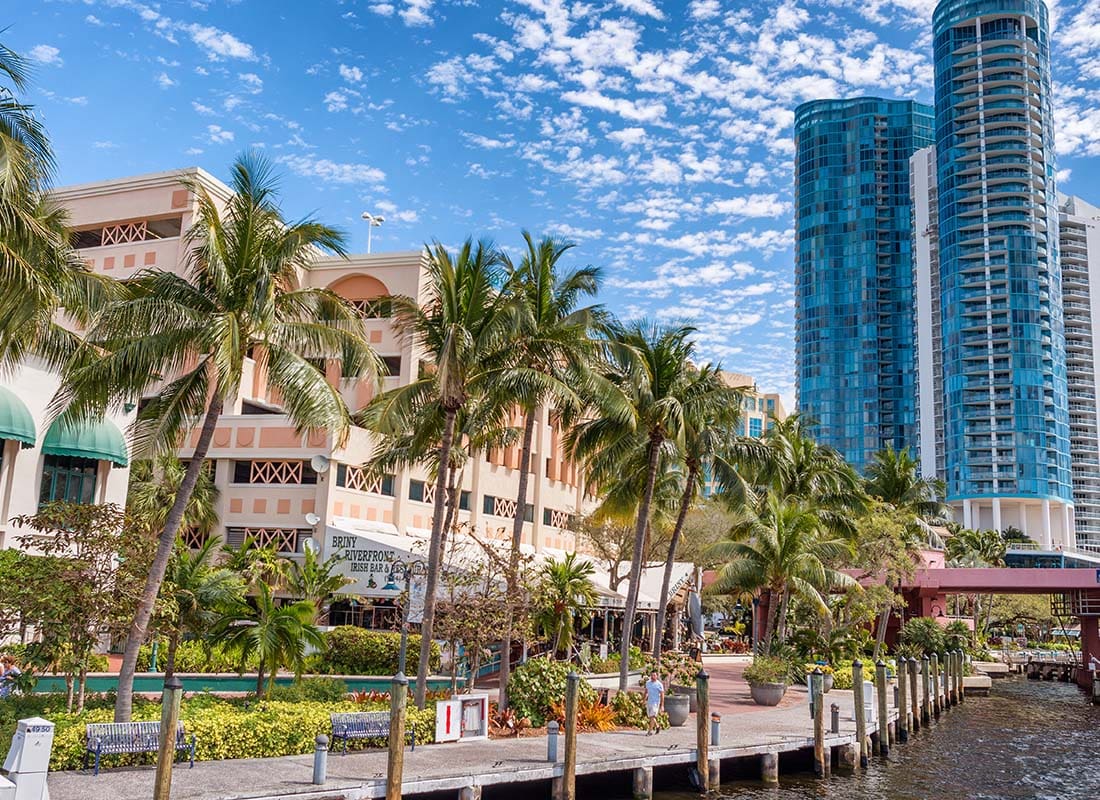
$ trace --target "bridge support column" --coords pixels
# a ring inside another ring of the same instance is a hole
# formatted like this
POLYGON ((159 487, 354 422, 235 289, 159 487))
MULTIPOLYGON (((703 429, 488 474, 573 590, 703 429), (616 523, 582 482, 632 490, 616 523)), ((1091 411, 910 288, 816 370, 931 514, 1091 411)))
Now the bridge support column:
POLYGON ((633 797, 637 800, 651 800, 653 792, 653 770, 651 766, 635 768, 633 772, 633 797))
POLYGON ((1092 691, 1093 675, 1100 675, 1100 663, 1092 662, 1091 658, 1095 657, 1100 662, 1100 618, 1093 616, 1078 617, 1081 633, 1080 643, 1082 656, 1082 663, 1077 672, 1077 682, 1079 686, 1087 691, 1092 691), (1090 663, 1097 668, 1090 671, 1090 663))
POLYGON ((761 780, 765 783, 774 784, 778 783, 778 774, 779 756, 778 752, 762 753, 760 757, 761 771, 761 780))

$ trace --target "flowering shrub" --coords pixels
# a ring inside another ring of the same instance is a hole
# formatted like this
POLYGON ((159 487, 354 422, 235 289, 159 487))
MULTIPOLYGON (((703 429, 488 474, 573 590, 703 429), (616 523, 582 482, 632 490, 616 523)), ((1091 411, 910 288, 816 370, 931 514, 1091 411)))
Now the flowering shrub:
MULTIPOLYGON (((522 718, 529 718, 536 728, 544 724, 555 703, 564 703, 567 677, 571 668, 569 664, 542 657, 531 659, 512 670, 507 689, 510 707, 522 718)), ((580 702, 594 702, 596 697, 595 690, 581 678, 579 689, 580 702)))
MULTIPOLYGON (((645 698, 644 694, 639 692, 618 692, 612 700, 610 705, 614 712, 617 724, 623 727, 644 728, 648 726, 645 698)), ((667 712, 661 711, 657 718, 659 728, 664 729, 669 727, 667 712)))

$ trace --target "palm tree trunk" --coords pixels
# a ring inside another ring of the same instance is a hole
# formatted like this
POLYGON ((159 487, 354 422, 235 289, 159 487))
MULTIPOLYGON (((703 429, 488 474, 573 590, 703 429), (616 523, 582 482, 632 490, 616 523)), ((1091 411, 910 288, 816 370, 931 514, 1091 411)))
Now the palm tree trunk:
MULTIPOLYGON (((770 655, 771 644, 774 633, 778 610, 778 593, 769 589, 768 592, 768 612, 763 637, 763 646, 762 651, 764 655, 770 655)), ((761 651, 760 642, 756 642, 756 647, 757 651, 761 651)))
POLYGON ((533 436, 536 419, 536 409, 532 408, 526 412, 520 460, 521 468, 518 478, 517 501, 517 510, 513 525, 509 565, 507 578, 505 622, 501 650, 501 661, 499 677, 498 705, 501 710, 508 708, 507 685, 510 675, 510 655, 512 644, 512 629, 514 622, 514 604, 517 591, 519 558, 525 512, 533 436))
POLYGON ((695 461, 691 460, 688 465, 685 488, 681 500, 678 516, 673 530, 669 548, 669 554, 665 565, 659 601, 657 622, 653 646, 653 658, 659 662, 661 656, 662 642, 666 623, 667 609, 674 559, 684 524, 694 496, 694 491, 698 468, 695 461))
POLYGON ((262 659, 257 667, 257 672, 256 695, 257 699, 262 697, 264 690, 264 678, 265 672, 262 659))
POLYGON ((420 652, 415 690, 415 703, 418 709, 424 709, 426 698, 426 684, 431 653, 432 631, 435 609, 435 595, 439 577, 441 557, 443 528, 445 521, 445 503, 447 470, 442 466, 449 464, 454 432, 457 409, 447 408, 445 412, 445 423, 440 445, 439 468, 437 472, 433 512, 433 523, 428 558, 420 652))
POLYGON ((133 698, 133 684, 139 650, 146 637, 156 601, 186 509, 195 487, 223 407, 222 398, 215 393, 208 407, 194 451, 174 501, 167 515, 164 528, 160 535, 157 548, 128 637, 120 670, 114 722, 130 722, 133 698))
POLYGON ((872 659, 876 662, 880 659, 884 646, 889 621, 893 605, 892 602, 887 602, 880 615, 876 633, 876 641, 872 659))
POLYGON ((441 540, 441 552, 445 552, 448 536, 453 532, 458 509, 458 494, 457 477, 458 471, 456 465, 449 465, 447 472, 446 519, 441 540))
POLYGON ((174 675, 175 660, 179 643, 179 633, 174 633, 169 636, 165 668, 164 672, 165 680, 174 675))
POLYGON ((639 587, 643 564, 645 559, 644 553, 645 539, 649 518, 649 514, 659 463, 660 448, 662 440, 659 434, 653 434, 650 438, 648 457, 648 468, 644 494, 640 502, 635 530, 634 552, 632 557, 630 583, 624 613, 624 624, 620 652, 619 691, 628 691, 629 650, 639 591, 639 587))
POLYGON ((790 593, 785 589, 781 594, 781 599, 777 613, 776 628, 776 638, 780 644, 784 643, 786 638, 787 618, 788 606, 790 593))

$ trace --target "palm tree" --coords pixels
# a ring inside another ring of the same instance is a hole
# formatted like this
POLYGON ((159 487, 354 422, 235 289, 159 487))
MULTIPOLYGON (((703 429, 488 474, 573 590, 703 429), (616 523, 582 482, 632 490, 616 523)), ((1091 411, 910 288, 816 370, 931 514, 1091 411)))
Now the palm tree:
POLYGON ((573 632, 577 621, 585 622, 596 601, 595 592, 591 577, 596 571, 591 563, 577 559, 576 553, 567 553, 562 560, 549 560, 539 572, 538 609, 536 616, 539 626, 552 641, 552 654, 556 657, 563 649, 568 654, 572 645, 573 632))
POLYGON ((174 672, 176 654, 181 637, 187 634, 201 636, 211 630, 218 618, 219 612, 241 600, 245 587, 239 575, 232 570, 212 563, 219 543, 215 538, 208 538, 199 549, 190 550, 182 541, 178 541, 165 575, 161 596, 170 600, 175 609, 174 620, 168 634, 168 648, 164 677, 170 677, 174 672))
POLYGON ((599 287, 600 271, 592 266, 562 273, 558 269, 558 260, 575 245, 545 237, 536 243, 528 231, 523 231, 526 250, 518 267, 505 257, 504 261, 508 275, 507 290, 519 301, 521 323, 513 340, 516 362, 502 380, 504 392, 517 402, 524 420, 519 463, 516 513, 514 517, 507 582, 508 607, 499 678, 499 703, 501 708, 507 708, 507 688, 510 672, 512 598, 518 590, 517 579, 535 426, 544 407, 553 402, 563 423, 569 415, 561 412, 579 409, 583 404, 573 387, 581 382, 594 385, 586 376, 595 348, 588 331, 603 317, 598 306, 578 307, 583 297, 596 295, 599 287))
POLYGON ((770 653, 773 636, 780 643, 785 642, 787 609, 793 596, 817 607, 822 614, 828 612, 825 594, 831 588, 855 586, 854 578, 829 566, 850 551, 844 539, 831 537, 829 525, 818 509, 797 499, 769 494, 760 509, 744 509, 729 538, 712 546, 709 554, 726 562, 720 569, 718 578, 709 590, 716 594, 735 594, 765 590, 769 592, 770 603, 763 641, 763 653, 770 653))
MULTIPOLYGON (((135 460, 131 465, 126 506, 129 517, 153 535, 163 530, 168 512, 172 505, 186 474, 187 465, 172 454, 165 454, 152 459, 135 460)), ((203 536, 208 535, 219 522, 217 504, 219 492, 213 480, 212 471, 209 466, 200 471, 182 520, 181 530, 193 529, 203 536)))
POLYGON ((283 667, 293 668, 297 679, 303 670, 308 648, 322 649, 324 645, 324 637, 312 621, 317 610, 312 602, 304 600, 281 606, 276 603, 272 590, 265 584, 259 584, 257 593, 225 614, 219 622, 216 631, 218 638, 237 653, 242 665, 254 658, 258 661, 256 692, 258 698, 263 695, 265 675, 268 680, 268 689, 274 687, 278 670, 283 667))
MULTIPOLYGON (((977 567, 1004 567, 1008 546, 1000 532, 993 530, 978 530, 959 528, 946 542, 946 555, 951 566, 977 567)), ((982 609, 982 594, 975 594, 973 599, 974 611, 973 643, 976 644, 982 609)), ((992 610, 993 596, 990 592, 986 612, 986 622, 984 627, 988 626, 989 617, 992 610)))
POLYGON ((133 677, 139 645, 143 642, 174 543, 222 411, 236 401, 249 358, 266 370, 270 387, 281 395, 284 412, 299 431, 328 431, 338 445, 347 438, 351 417, 337 388, 326 380, 324 364, 336 361, 346 379, 365 376, 378 380, 379 360, 367 342, 361 317, 346 300, 326 289, 300 288, 300 277, 321 250, 344 254, 342 234, 314 220, 286 222, 277 206, 276 181, 267 161, 255 154, 243 154, 232 166, 232 196, 224 204, 196 181, 185 184, 196 197, 196 221, 186 236, 189 250, 186 276, 153 269, 143 271, 127 283, 127 296, 106 306, 87 334, 87 350, 98 357, 78 357, 66 373, 54 404, 73 422, 93 417, 153 392, 134 425, 134 448, 141 454, 174 450, 187 432, 198 423, 199 434, 179 490, 165 518, 156 553, 124 652, 115 717, 120 722, 130 719, 133 677))
POLYGON ((605 343, 606 379, 619 390, 614 408, 604 404, 600 414, 577 425, 565 439, 570 450, 585 462, 591 479, 598 485, 611 483, 636 452, 645 451, 644 485, 636 519, 630 581, 624 614, 624 634, 621 644, 620 691, 627 690, 630 637, 636 611, 647 527, 663 449, 682 445, 684 432, 684 393, 689 381, 694 346, 687 340, 694 329, 685 326, 665 328, 642 321, 616 327, 605 343))
MULTIPOLYGON (((494 396, 501 372, 513 355, 507 345, 518 321, 515 299, 500 290, 503 279, 498 252, 490 244, 467 239, 455 255, 438 242, 428 249, 427 279, 422 298, 391 297, 394 320, 399 332, 412 340, 427 367, 416 381, 381 394, 373 405, 374 428, 388 435, 402 434, 408 421, 418 416, 418 410, 437 402, 443 414, 437 465, 450 465, 457 418, 472 400, 494 396)), ((424 614, 421 629, 421 649, 415 692, 416 706, 424 708, 428 667, 446 518, 447 470, 437 468, 433 515, 425 590, 424 614)))
POLYGON ((704 469, 732 438, 734 427, 740 415, 742 393, 728 386, 722 379, 720 370, 710 365, 706 365, 690 376, 684 391, 683 417, 684 431, 682 451, 683 469, 683 486, 676 520, 673 527, 663 574, 653 646, 653 655, 656 660, 660 659, 674 561, 686 518, 700 491, 705 477, 704 469))
POLYGON ((354 580, 344 575, 339 574, 334 571, 342 560, 342 556, 334 555, 322 561, 317 550, 307 547, 301 561, 294 560, 290 562, 287 586, 290 593, 294 596, 312 603, 315 609, 313 619, 315 623, 322 611, 325 601, 354 580))
POLYGON ((898 450, 889 446, 876 453, 867 470, 866 488, 868 493, 897 508, 910 512, 916 516, 936 520, 947 519, 948 509, 940 499, 944 494, 945 490, 943 480, 930 479, 919 476, 919 463, 911 454, 908 447, 898 450))
POLYGON ((113 293, 114 281, 92 274, 69 244, 64 214, 46 195, 56 166, 45 130, 33 113, 33 107, 19 101, 18 93, 28 88, 30 73, 28 61, 0 44, 0 284, 5 288, 0 297, 0 371, 12 369, 31 354, 40 357, 51 367, 58 368, 70 358, 78 346, 79 337, 57 322, 62 310, 79 324, 86 325, 92 313, 113 293))

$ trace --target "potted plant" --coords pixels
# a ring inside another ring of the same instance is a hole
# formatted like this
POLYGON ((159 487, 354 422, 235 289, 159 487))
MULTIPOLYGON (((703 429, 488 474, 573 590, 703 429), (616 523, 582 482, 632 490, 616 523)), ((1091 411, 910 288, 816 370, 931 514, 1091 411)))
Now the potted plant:
POLYGON ((810 676, 814 669, 820 669, 824 675, 823 688, 823 693, 827 693, 834 687, 834 671, 833 667, 827 664, 820 664, 814 663, 805 665, 806 683, 808 687, 810 684, 810 676))
POLYGON ((750 687, 750 692, 755 703, 766 706, 777 706, 784 696, 787 689, 788 671, 788 665, 784 660, 769 656, 758 655, 751 664, 745 669, 744 676, 750 687))
POLYGON ((689 695, 680 693, 666 693, 665 697, 664 706, 671 727, 679 727, 684 725, 688 718, 690 710, 690 702, 691 698, 689 695))

